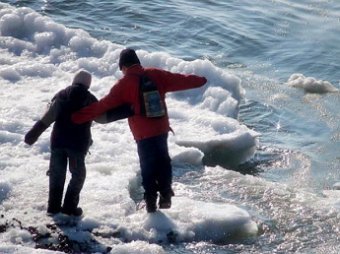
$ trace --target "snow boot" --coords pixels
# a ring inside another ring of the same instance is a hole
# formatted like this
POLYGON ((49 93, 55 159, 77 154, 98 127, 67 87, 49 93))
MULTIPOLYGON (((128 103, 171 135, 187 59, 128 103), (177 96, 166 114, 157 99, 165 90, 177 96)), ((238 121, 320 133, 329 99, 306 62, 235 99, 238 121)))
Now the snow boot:
POLYGON ((157 208, 156 203, 157 199, 157 195, 144 195, 144 199, 146 203, 146 209, 148 213, 152 213, 156 212, 157 208))
POLYGON ((162 209, 167 209, 171 208, 171 197, 174 196, 174 192, 172 191, 171 191, 167 193, 162 195, 162 194, 160 195, 159 200, 159 208, 162 209))
POLYGON ((60 207, 58 208, 54 208, 48 207, 47 211, 47 215, 49 216, 53 216, 59 213, 60 211, 61 213, 61 208, 60 207))
POLYGON ((67 215, 72 216, 77 216, 77 217, 82 215, 83 213, 83 212, 82 208, 78 207, 74 209, 68 209, 62 208, 61 212, 67 215))

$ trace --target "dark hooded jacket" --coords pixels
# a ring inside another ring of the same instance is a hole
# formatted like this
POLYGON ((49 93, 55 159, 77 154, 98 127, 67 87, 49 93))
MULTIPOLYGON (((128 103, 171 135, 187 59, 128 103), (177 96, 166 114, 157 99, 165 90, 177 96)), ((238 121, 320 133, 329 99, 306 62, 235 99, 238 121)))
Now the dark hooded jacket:
MULTIPOLYGON (((90 128, 91 128, 92 121, 87 121, 82 124, 74 124, 71 120, 71 115, 82 108, 91 104, 97 101, 96 97, 88 91, 91 83, 91 74, 85 71, 80 71, 75 76, 71 85, 60 91, 54 96, 48 109, 39 121, 38 120, 25 136, 24 141, 29 145, 34 144, 42 133, 53 123, 54 124, 51 136, 51 148, 66 148, 81 152, 86 152, 92 143, 91 132, 90 128)), ((94 119, 97 123, 108 123, 129 117, 134 114, 134 112, 130 104, 125 104, 118 107, 110 109, 94 119)))
POLYGON ((88 91, 87 87, 81 84, 72 84, 72 85, 60 91, 56 94, 52 100, 52 104, 55 103, 56 105, 55 123, 54 124, 51 136, 51 148, 67 148, 86 152, 88 148, 92 142, 91 135, 91 121, 79 125, 75 124, 71 121, 71 114, 90 104, 97 101, 96 97, 88 91))

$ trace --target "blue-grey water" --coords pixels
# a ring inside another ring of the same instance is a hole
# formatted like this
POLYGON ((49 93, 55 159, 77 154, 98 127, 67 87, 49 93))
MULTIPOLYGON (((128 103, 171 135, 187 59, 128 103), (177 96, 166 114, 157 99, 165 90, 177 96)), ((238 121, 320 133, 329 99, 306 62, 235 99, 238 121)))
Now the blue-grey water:
MULTIPOLYGON (((251 174, 271 182, 286 184, 287 188, 283 191, 269 188, 265 189, 251 185, 230 189, 228 193, 216 191, 218 196, 229 196, 245 207, 260 224, 261 233, 257 238, 225 245, 187 243, 164 246, 169 253, 340 253, 339 234, 339 200, 336 209, 329 210, 327 214, 303 204, 310 197, 323 196, 325 190, 331 190, 334 184, 340 181, 340 93, 320 94, 307 94, 301 90, 288 87, 285 83, 292 73, 301 73, 308 77, 330 81, 335 87, 340 88, 340 1, 330 0, 225 0, 221 1, 213 0, 177 1, 101 0, 67 1, 58 0, 16 1, 4 0, 12 5, 29 7, 68 27, 83 29, 99 40, 108 40, 118 44, 146 50, 150 52, 161 51, 186 60, 209 59, 217 66, 239 76, 246 91, 246 96, 240 108, 239 120, 261 134, 259 147, 253 159, 237 170, 251 174)), ((201 178, 192 176, 192 179, 181 179, 195 184, 201 178)), ((218 183, 211 183, 206 187, 213 191, 218 183)))

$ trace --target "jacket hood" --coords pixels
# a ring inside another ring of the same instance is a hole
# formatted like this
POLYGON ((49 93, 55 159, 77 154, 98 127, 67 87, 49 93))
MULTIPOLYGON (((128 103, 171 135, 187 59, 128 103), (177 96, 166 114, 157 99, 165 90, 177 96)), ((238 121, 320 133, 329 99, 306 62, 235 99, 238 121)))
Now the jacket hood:
POLYGON ((83 71, 78 72, 75 76, 73 80, 72 85, 77 84, 81 84, 88 88, 90 88, 91 83, 92 79, 91 74, 87 72, 82 70, 83 71))

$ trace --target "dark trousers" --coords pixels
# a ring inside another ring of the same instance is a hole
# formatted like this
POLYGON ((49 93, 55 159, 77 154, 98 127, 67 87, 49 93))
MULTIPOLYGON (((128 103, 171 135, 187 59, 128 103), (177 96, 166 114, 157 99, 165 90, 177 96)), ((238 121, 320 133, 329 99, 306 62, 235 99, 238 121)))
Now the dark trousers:
POLYGON ((69 149, 62 149, 58 148, 56 149, 52 149, 51 154, 49 172, 49 189, 48 212, 56 212, 60 211, 61 207, 62 200, 65 181, 66 180, 67 164, 69 164, 69 169, 71 173, 71 178, 69 183, 67 189, 65 196, 63 205, 63 209, 70 211, 74 210, 78 206, 79 200, 79 195, 83 186, 86 177, 86 173, 85 160, 86 153, 74 151, 69 149))
POLYGON ((142 184, 144 188, 145 192, 145 196, 156 196, 158 191, 162 196, 168 195, 173 192, 171 187, 172 181, 172 173, 171 160, 168 151, 168 147, 167 142, 168 134, 158 136, 149 138, 137 141, 137 146, 140 163, 142 179, 142 184))

